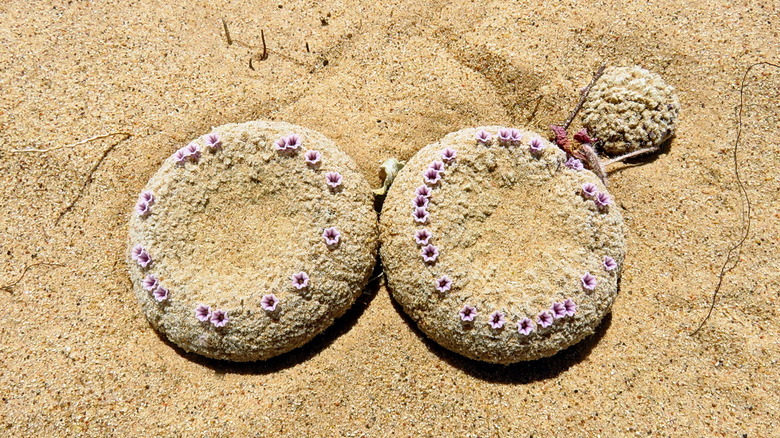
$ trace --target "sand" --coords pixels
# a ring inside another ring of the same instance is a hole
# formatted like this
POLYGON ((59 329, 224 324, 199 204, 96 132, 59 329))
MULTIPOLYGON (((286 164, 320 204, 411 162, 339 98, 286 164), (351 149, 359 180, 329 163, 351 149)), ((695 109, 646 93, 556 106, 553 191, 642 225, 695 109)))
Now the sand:
POLYGON ((741 74, 754 61, 777 61, 778 5, 770 0, 737 7, 726 1, 572 2, 552 8, 539 2, 364 2, 190 2, 172 1, 32 2, 10 0, 0 4, 0 182, 3 191, 0 221, 1 285, 17 280, 27 265, 43 261, 65 266, 33 266, 12 289, 0 291, 0 427, 6 436, 369 436, 768 436, 778 428, 780 241, 777 222, 780 217, 780 70, 755 67, 746 88, 739 173, 752 202, 751 229, 736 268, 729 272, 709 323, 695 336, 689 336, 705 315, 727 250, 741 235, 741 206, 730 154, 736 133, 741 74), (128 219, 137 195, 166 157, 213 126, 261 118, 288 121, 323 132, 351 156, 375 188, 381 185, 377 166, 391 155, 406 160, 425 145, 463 127, 497 124, 540 130, 564 120, 600 64, 639 65, 658 73, 679 90, 682 110, 676 136, 666 152, 640 165, 615 166, 609 185, 626 222, 627 250, 620 291, 610 316, 591 338, 549 359, 505 367, 470 361, 429 342, 391 299, 381 281, 373 282, 353 309, 309 345, 264 363, 232 364, 189 355, 167 343, 149 326, 133 294, 124 261, 128 219), (44 153, 11 153, 14 149, 58 147, 117 130, 133 134, 124 142, 117 136, 44 153), (261 62, 260 30, 264 31, 269 57, 261 62), (234 44, 227 45, 220 18, 227 21, 234 44))

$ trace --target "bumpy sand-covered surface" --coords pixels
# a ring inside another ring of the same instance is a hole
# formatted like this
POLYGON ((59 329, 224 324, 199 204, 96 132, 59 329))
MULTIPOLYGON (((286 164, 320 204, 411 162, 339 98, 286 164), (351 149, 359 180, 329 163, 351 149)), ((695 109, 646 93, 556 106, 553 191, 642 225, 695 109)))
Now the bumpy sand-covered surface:
POLYGON ((540 2, 362 2, 196 2, 164 1, 32 2, 13 0, 0 4, 0 176, 3 193, 0 229, 1 284, 15 281, 27 265, 45 261, 65 266, 34 266, 14 288, 0 291, 0 428, 7 436, 221 436, 724 436, 766 436, 780 427, 779 394, 780 208, 780 71, 759 66, 748 76, 740 171, 752 203, 752 227, 737 268, 729 273, 711 320, 697 336, 689 336, 705 313, 727 248, 740 237, 740 203, 731 162, 741 75, 748 64, 777 57, 778 5, 768 0, 737 7, 726 1, 572 2, 549 8, 540 2), (378 187, 377 164, 392 155, 407 160, 420 148, 462 127, 506 124, 540 131, 565 119, 592 73, 601 65, 642 64, 678 89, 683 112, 670 149, 642 166, 616 166, 610 188, 625 220, 628 250, 613 312, 591 338, 549 359, 506 367, 474 362, 445 350, 423 336, 390 298, 381 281, 374 282, 346 315, 305 347, 263 363, 230 364, 189 355, 161 339, 145 319, 133 293, 124 262, 128 219, 138 193, 169 154, 214 126, 260 118, 290 121, 322 132, 349 154, 369 181, 378 187), (119 136, 45 153, 11 153, 13 149, 57 147, 116 130, 133 134, 126 142, 119 136), (260 29, 265 33, 269 57, 260 61, 260 29), (227 46, 220 17, 227 20, 234 44, 227 46))

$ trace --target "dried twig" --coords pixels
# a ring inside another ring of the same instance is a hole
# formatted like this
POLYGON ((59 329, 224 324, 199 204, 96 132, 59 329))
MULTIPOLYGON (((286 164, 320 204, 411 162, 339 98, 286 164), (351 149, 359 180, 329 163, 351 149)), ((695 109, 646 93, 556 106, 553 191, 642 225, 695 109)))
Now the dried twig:
POLYGON ((26 274, 28 270, 36 266, 44 265, 49 266, 56 266, 61 267, 66 266, 59 263, 43 262, 38 262, 25 266, 20 276, 14 281, 10 283, 0 286, 0 290, 4 290, 10 292, 11 292, 14 287, 19 284, 26 274))
POLYGON ((587 86, 582 92, 578 104, 570 114, 566 121, 561 125, 566 130, 567 130, 582 107, 590 91, 590 90, 603 73, 606 66, 602 64, 594 75, 591 81, 587 86))
POLYGON ((233 41, 230 34, 226 20, 222 16, 221 20, 226 37, 227 42, 228 46, 232 45, 233 41))

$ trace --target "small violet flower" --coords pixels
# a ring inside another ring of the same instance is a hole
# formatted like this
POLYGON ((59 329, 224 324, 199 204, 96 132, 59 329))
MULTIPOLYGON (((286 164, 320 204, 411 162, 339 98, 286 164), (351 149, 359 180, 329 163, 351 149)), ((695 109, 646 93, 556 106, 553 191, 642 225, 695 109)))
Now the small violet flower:
POLYGON ((566 299, 563 303, 566 315, 567 316, 572 316, 576 313, 577 307, 576 303, 571 299, 566 299))
POLYGON ((220 137, 218 133, 210 133, 204 137, 205 142, 208 149, 212 152, 219 150, 222 146, 222 142, 220 137))
POLYGON ((415 207, 415 208, 412 215, 415 221, 419 223, 426 223, 429 217, 429 214, 426 208, 422 207, 415 207))
POLYGON ((536 137, 532 139, 531 139, 529 143, 529 149, 532 154, 537 155, 542 153, 545 148, 545 146, 541 139, 542 138, 536 137))
POLYGON ((423 260, 430 263, 435 262, 439 255, 439 250, 433 244, 429 244, 422 248, 421 253, 423 260))
POLYGON ((435 185, 440 181, 441 177, 440 172, 435 169, 431 168, 427 168, 423 173, 423 177, 426 184, 431 185, 435 185))
POLYGON ((417 230, 415 233, 415 240, 418 245, 427 245, 432 235, 427 229, 420 229, 422 230, 417 230))
POLYGON ((292 285, 296 288, 300 290, 308 286, 309 282, 309 277, 306 272, 302 271, 291 276, 292 281, 292 285))
POLYGON ((185 152, 183 148, 179 148, 173 155, 174 162, 178 165, 184 165, 189 158, 187 154, 185 152))
POLYGON ((451 280, 447 275, 443 275, 442 277, 437 280, 436 281, 436 289, 440 292, 446 292, 450 290, 452 285, 452 281, 451 280))
POLYGON ((140 217, 146 217, 150 212, 151 207, 149 203, 145 201, 139 199, 136 205, 134 210, 136 214, 140 217))
POLYGON ((524 318, 524 319, 520 321, 517 323, 518 327, 518 331, 519 333, 527 336, 528 335, 533 331, 535 327, 533 322, 532 320, 528 318, 524 318))
POLYGON ((468 305, 464 305, 462 309, 458 312, 462 321, 467 322, 471 322, 474 320, 478 313, 476 308, 468 305))
POLYGON ((432 191, 431 188, 426 185, 421 185, 423 186, 419 186, 414 193, 418 196, 422 196, 428 198, 432 195, 432 191))
POLYGON ((152 294, 156 301, 161 302, 167 299, 168 299, 169 294, 169 290, 163 286, 159 285, 152 293, 152 294))
POLYGON ((220 309, 218 309, 213 311, 211 315, 210 322, 216 327, 224 327, 229 321, 227 311, 220 309))
POLYGON ((510 135, 509 140, 511 145, 517 145, 521 144, 522 135, 520 131, 516 129, 512 128, 511 130, 510 128, 510 135))
POLYGON ((589 291, 593 291, 596 287, 597 285, 597 281, 596 277, 592 275, 588 272, 586 272, 581 278, 581 283, 583 288, 589 291))
POLYGON ((275 311, 279 303, 279 299, 273 294, 264 295, 260 302, 261 307, 266 311, 271 312, 275 311))
POLYGON ((450 148, 446 148, 441 152, 441 156, 444 161, 449 162, 450 162, 456 158, 457 153, 455 149, 450 148))
POLYGON ((195 309, 195 316, 199 321, 204 322, 210 320, 212 313, 210 306, 203 304, 199 304, 195 309))
POLYGON ((550 311, 553 315, 554 319, 559 319, 564 317, 567 316, 566 308, 565 307, 564 303, 558 302, 556 302, 552 304, 550 311))
POLYGON ((551 312, 547 311, 541 311, 537 316, 536 323, 543 328, 548 327, 553 324, 554 318, 551 312))
POLYGON ((274 142, 274 146, 276 150, 281 151, 293 151, 300 147, 302 143, 301 135, 295 134, 290 134, 286 136, 281 138, 280 138, 274 142))
POLYGON ((603 261, 603 265, 604 269, 608 271, 612 271, 617 268, 617 264, 613 257, 608 256, 604 256, 603 261))
POLYGON ((484 130, 480 130, 480 131, 476 133, 475 137, 477 141, 481 144, 486 145, 486 146, 491 144, 492 140, 491 139, 491 134, 484 130))
POLYGON ((492 312, 489 316, 488 324, 494 329, 501 329, 504 325, 506 321, 504 312, 497 310, 492 312))
POLYGON ((508 145, 510 142, 512 137, 512 133, 510 128, 501 128, 498 134, 499 144, 504 145, 508 145))
POLYGON ((194 142, 189 143, 184 149, 184 153, 189 160, 196 162, 200 159, 201 155, 201 150, 200 145, 194 142))
POLYGON ((325 175, 326 181, 326 182, 332 189, 336 189, 337 188, 342 184, 343 177, 337 172, 330 172, 325 175))
POLYGON ((429 200, 426 196, 416 195, 413 201, 412 202, 413 207, 418 208, 425 208, 429 205, 429 200))
POLYGON ((145 268, 152 263, 152 259, 148 252, 141 244, 135 246, 132 250, 131 254, 131 258, 137 262, 137 264, 143 268, 145 268))
POLYGON ((287 143, 286 141, 286 137, 282 137, 278 139, 273 143, 275 149, 278 151, 284 151, 286 148, 287 143))
POLYGON ((150 205, 150 206, 154 204, 156 200, 155 197, 151 191, 147 190, 142 192, 139 196, 139 201, 143 201, 150 205))
POLYGON ((442 161, 436 160, 432 162, 431 162, 429 166, 430 169, 433 169, 439 172, 443 172, 444 170, 444 164, 442 161))
POLYGON ((582 185, 581 190, 581 194, 583 198, 588 199, 593 199, 597 196, 598 192, 597 187, 595 184, 591 183, 586 183, 582 185))
POLYGON ((321 155, 319 151, 315 150, 309 150, 304 154, 304 158, 307 164, 311 166, 315 166, 319 164, 321 159, 321 155))
POLYGON ((581 171, 585 168, 583 164, 580 160, 573 157, 571 157, 563 164, 568 168, 577 171, 581 171))
POLYGON ((338 245, 340 241, 341 233, 334 227, 329 227, 324 230, 322 236, 325 241, 326 245, 338 245))
POLYGON ((596 196, 594 200, 594 201, 596 205, 599 209, 605 209, 608 205, 612 204, 612 200, 609 195, 603 192, 599 192, 596 196))
POLYGON ((156 276, 152 274, 148 274, 144 279, 142 282, 143 288, 148 291, 153 291, 157 288, 159 284, 159 280, 156 276))

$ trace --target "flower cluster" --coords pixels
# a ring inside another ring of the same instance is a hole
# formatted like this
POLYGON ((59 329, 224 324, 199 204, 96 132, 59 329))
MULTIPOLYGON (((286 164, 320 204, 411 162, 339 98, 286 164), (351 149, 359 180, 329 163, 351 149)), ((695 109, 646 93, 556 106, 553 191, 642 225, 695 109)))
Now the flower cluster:
POLYGON ((198 162, 201 156, 201 149, 199 144, 195 142, 191 142, 190 144, 177 150, 173 155, 174 162, 179 165, 184 165, 188 161, 196 163, 198 162))
MULTIPOLYGON (((568 317, 572 317, 576 314, 577 306, 573 299, 568 298, 560 302, 554 302, 549 309, 543 310, 536 315, 535 321, 525 316, 516 323, 518 333, 527 336, 538 327, 542 328, 546 328, 552 325, 556 320, 568 317)), ((501 330, 507 322, 507 318, 506 313, 500 310, 494 310, 488 317, 487 323, 493 330, 501 330)), ((466 304, 459 310, 458 314, 462 322, 467 323, 473 323, 478 315, 478 312, 475 306, 466 304)))
POLYGON ((152 259, 150 255, 146 249, 142 245, 138 244, 131 250, 131 258, 142 268, 146 268, 152 263, 152 259))
POLYGON ((229 319, 227 311, 220 309, 212 310, 210 306, 205 304, 200 304, 194 309, 195 317, 202 322, 210 322, 214 326, 219 328, 226 326, 229 321, 229 319))
POLYGON ((155 202, 155 197, 152 192, 147 190, 140 194, 135 207, 135 211, 138 216, 142 217, 146 217, 151 211, 151 207, 155 202))
POLYGON ((142 287, 146 290, 150 292, 157 302, 161 302, 167 300, 169 295, 169 290, 163 286, 161 284, 158 278, 153 274, 148 274, 142 282, 142 287))
POLYGON ((611 198, 607 193, 598 191, 597 186, 592 183, 586 183, 582 185, 580 193, 583 198, 587 200, 592 200, 598 209, 603 212, 607 209, 609 205, 613 202, 611 198))
POLYGON ((277 151, 293 152, 299 148, 302 144, 302 139, 300 135, 294 133, 280 138, 274 142, 274 146, 277 151))

